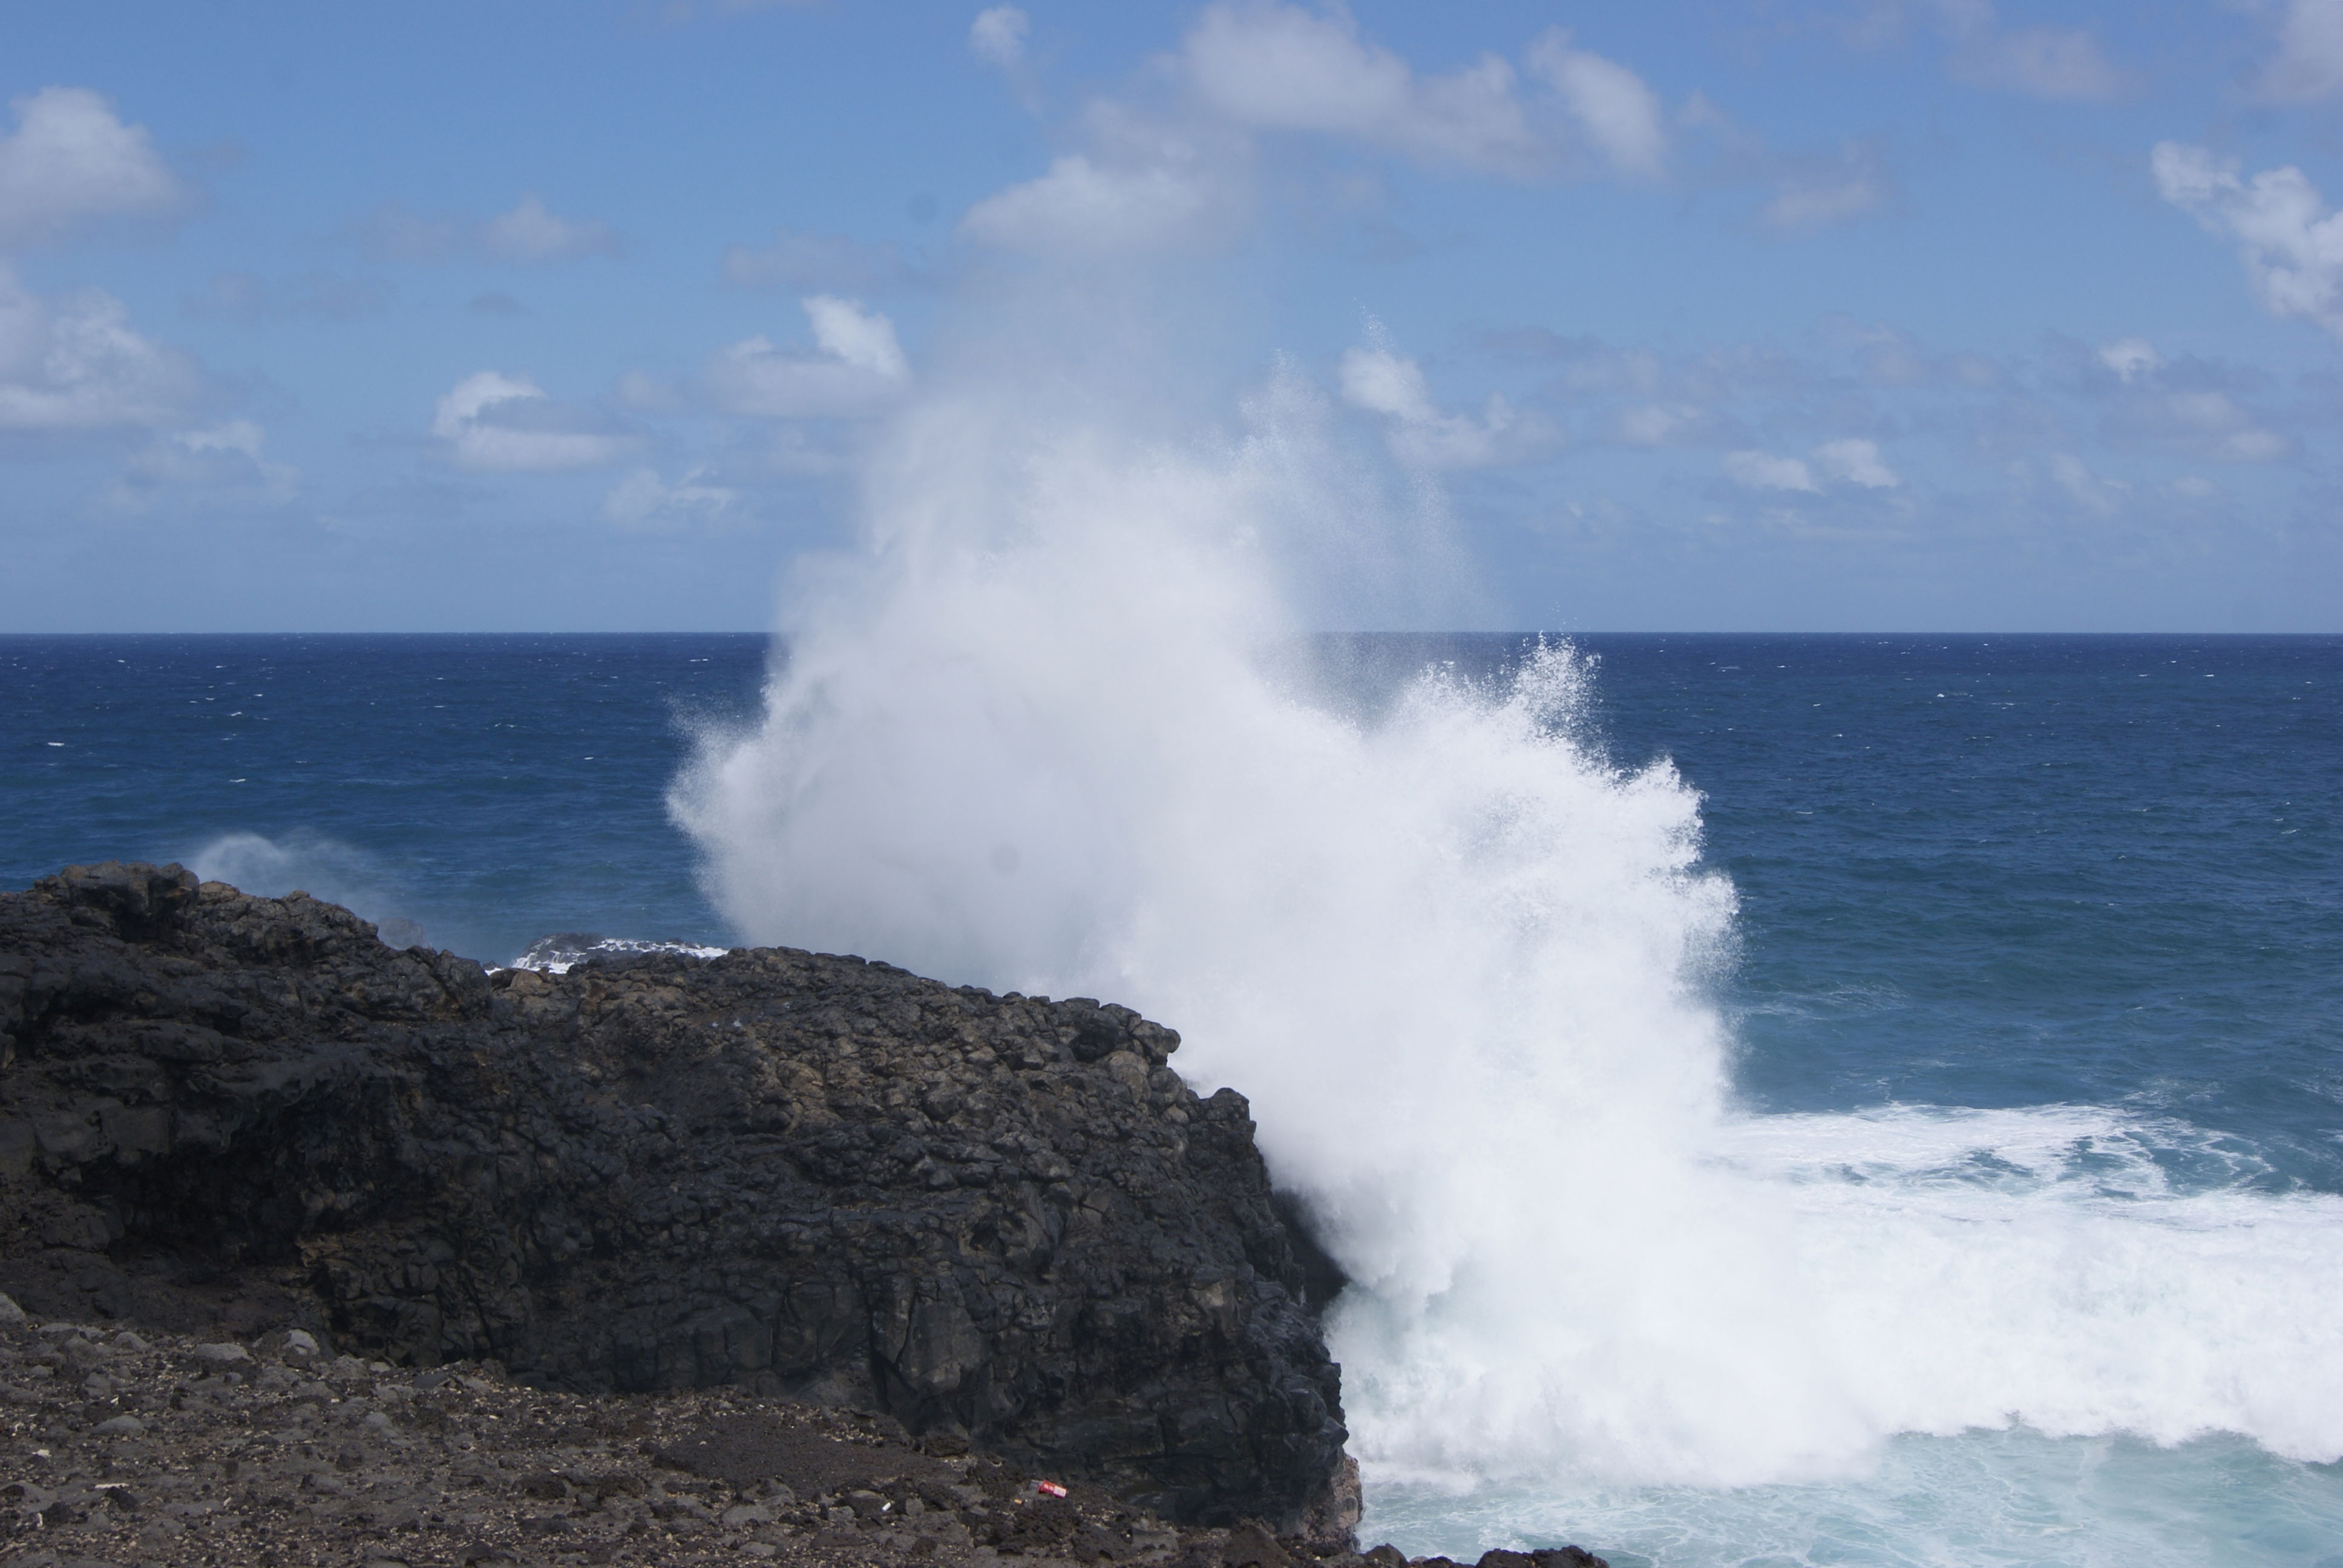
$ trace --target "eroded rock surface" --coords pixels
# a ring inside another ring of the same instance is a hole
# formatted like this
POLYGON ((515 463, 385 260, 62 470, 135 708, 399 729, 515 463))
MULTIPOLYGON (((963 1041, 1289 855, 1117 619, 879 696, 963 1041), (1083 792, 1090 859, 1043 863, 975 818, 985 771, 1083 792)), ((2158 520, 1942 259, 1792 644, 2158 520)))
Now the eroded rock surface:
POLYGON ((0 1285, 37 1315, 239 1334, 302 1324, 386 1366, 495 1362, 517 1382, 579 1395, 728 1388, 888 1412, 915 1435, 968 1439, 1045 1472, 1089 1480, 1172 1520, 1345 1532, 1339 1384, 1306 1301, 1309 1278, 1274 1208, 1242 1096, 1197 1097, 1167 1065, 1178 1036, 1121 1008, 950 988, 881 964, 780 949, 591 963, 563 976, 483 970, 449 953, 390 949, 347 910, 303 896, 256 899, 169 866, 77 867, 0 900, 0 1285))

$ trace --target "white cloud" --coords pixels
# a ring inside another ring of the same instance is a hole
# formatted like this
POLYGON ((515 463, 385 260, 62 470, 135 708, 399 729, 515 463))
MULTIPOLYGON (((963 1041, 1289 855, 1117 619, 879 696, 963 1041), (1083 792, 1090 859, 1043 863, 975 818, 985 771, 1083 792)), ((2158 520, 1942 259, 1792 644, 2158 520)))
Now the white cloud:
POLYGON ((1185 74, 1201 96, 1227 118, 1250 126, 1378 136, 1407 125, 1414 112, 1415 83, 1408 64, 1388 50, 1363 43, 1348 13, 1316 14, 1285 5, 1209 5, 1183 43, 1185 74))
POLYGON ((1344 398, 1353 406, 1413 424, 1427 423, 1440 417, 1420 368, 1413 360, 1403 358, 1383 348, 1353 347, 1346 352, 1340 367, 1340 382, 1344 398))
POLYGON ((47 299, 25 290, 10 267, 0 262, 0 431, 64 432, 129 427, 167 427, 185 424, 205 391, 203 376, 187 356, 146 338, 132 329, 123 303, 94 288, 47 299))
POLYGON ((910 369, 890 319, 852 301, 828 296, 813 296, 802 300, 820 353, 812 355, 781 349, 761 334, 726 347, 714 356, 699 378, 704 397, 723 412, 763 417, 809 417, 850 416, 873 412, 896 397, 909 383, 910 369))
POLYGON ((2152 345, 2144 338, 2135 337, 2117 340, 2101 347, 2097 351, 2098 360, 2122 381, 2129 383, 2149 375, 2163 366, 2164 362, 2152 345))
POLYGON ((167 434, 132 457, 110 495, 115 505, 127 510, 145 511, 166 491, 175 505, 192 498, 247 509, 280 508, 293 501, 299 493, 299 473, 294 467, 267 460, 263 454, 265 431, 251 420, 236 420, 217 427, 167 434))
MULTIPOLYGON (((1515 67, 1493 54, 1443 75, 1419 76, 1396 53, 1365 41, 1346 9, 1314 12, 1290 4, 1222 4, 1208 6, 1183 42, 1181 65, 1202 102, 1240 126, 1346 136, 1425 162, 1525 176, 1552 171, 1571 153, 1521 93, 1515 67)), ((1668 146, 1658 101, 1637 74, 1612 60, 1569 47, 1567 35, 1555 30, 1532 46, 1530 68, 1554 90, 1559 107, 1604 161, 1618 173, 1644 177, 1661 172, 1668 146)))
POLYGON ((1342 398, 1352 406, 1390 419, 1393 451, 1403 461, 1421 467, 1453 468, 1485 467, 1535 457, 1553 445, 1552 432, 1541 422, 1522 417, 1501 395, 1491 393, 1479 417, 1447 413, 1435 403, 1419 364, 1378 344, 1347 350, 1341 362, 1338 377, 1342 398))
POLYGON ((528 263, 572 259, 588 255, 617 255, 620 248, 616 234, 599 220, 567 220, 553 214, 535 192, 524 195, 514 209, 488 220, 481 227, 478 243, 488 254, 508 260, 528 263))
MULTIPOLYGON (((1527 51, 1529 79, 1494 53, 1445 74, 1420 75, 1397 53, 1364 38, 1346 8, 1312 9, 1278 0, 1219 0, 1205 6, 1164 68, 1188 87, 1190 97, 1155 123, 1111 100, 1091 106, 1088 146, 1055 158, 1047 173, 978 201, 959 225, 964 237, 1042 257, 1101 256, 1156 250, 1212 237, 1226 226, 1244 192, 1256 134, 1291 131, 1341 138, 1420 162, 1521 178, 1604 172, 1642 179, 1664 174, 1670 144, 1658 96, 1627 66, 1572 46, 1567 34, 1553 30, 1527 51)), ((1004 53, 1006 32, 988 27, 986 12, 970 46, 1004 53)))
POLYGON ((1725 454, 1721 464, 1727 477, 1748 488, 1818 493, 1820 489, 1805 462, 1796 457, 1777 457, 1757 450, 1743 450, 1725 454))
POLYGON ((0 249, 59 240, 93 224, 110 220, 167 216, 186 206, 188 195, 156 154, 145 127, 123 125, 102 95, 85 89, 51 86, 14 101, 19 128, 0 140, 0 249))
POLYGON ((700 483, 703 469, 692 469, 672 486, 662 481, 654 468, 639 467, 628 474, 606 496, 602 508, 603 518, 613 526, 628 531, 666 531, 708 526, 721 519, 734 505, 738 493, 730 488, 700 483))
POLYGON ((1814 448, 1812 455, 1818 468, 1832 479, 1866 488, 1893 488, 1903 483, 1884 460, 1875 443, 1866 439, 1848 438, 1826 442, 1814 448))
POLYGON ((1823 481, 1875 490, 1899 487, 1903 481, 1885 463, 1875 442, 1859 438, 1845 438, 1820 443, 1805 458, 1776 456, 1759 450, 1740 450, 1725 454, 1721 464, 1726 476, 1745 487, 1817 494, 1824 492, 1823 481))
POLYGON ((2236 160, 2223 160, 2201 147, 2164 141, 2155 147, 2150 164, 2162 197, 2192 215, 2209 233, 2237 241, 2255 295, 2275 315, 2304 317, 2343 338, 2343 215, 2328 211, 2318 190, 2298 168, 2288 165, 2242 180, 2236 160))
POLYGON ((890 380, 901 380, 909 375, 909 367, 890 318, 875 312, 865 312, 857 302, 824 296, 812 296, 802 301, 819 347, 851 367, 890 380))
POLYGON ((980 11, 970 26, 969 47, 978 58, 1005 69, 1015 66, 1023 60, 1031 24, 1029 15, 1015 5, 1001 5, 980 11))
POLYGON ((2260 95, 2278 102, 2300 102, 2330 96, 2343 87, 2343 0, 2291 0, 2278 31, 2277 55, 2266 65, 2258 85, 2260 95))
POLYGON ((1116 254, 1157 248, 1194 235, 1217 208, 1221 192, 1200 169, 1155 161, 1131 167, 1104 167, 1081 153, 1057 157, 1048 174, 999 192, 973 206, 960 221, 961 233, 999 247, 1043 256, 1116 254))
POLYGON ((728 247, 722 260, 722 278, 728 286, 742 288, 850 290, 870 288, 897 280, 905 269, 893 245, 868 245, 842 236, 779 229, 770 246, 757 247, 738 245, 728 247))
POLYGON ((169 438, 189 452, 236 452, 256 459, 259 457, 265 434, 261 427, 250 420, 235 420, 212 428, 178 432, 169 438))
POLYGON ((1658 97, 1635 72, 1603 56, 1567 47, 1567 34, 1555 30, 1545 35, 1530 52, 1531 64, 1554 87, 1592 142, 1604 153, 1614 168, 1625 174, 1655 178, 1664 172, 1669 144, 1658 97))
POLYGON ((632 435, 589 413, 554 401, 529 378, 483 370, 463 379, 437 400, 431 433, 447 445, 450 460, 458 467, 481 471, 542 471, 597 467, 617 460, 636 444, 632 435))

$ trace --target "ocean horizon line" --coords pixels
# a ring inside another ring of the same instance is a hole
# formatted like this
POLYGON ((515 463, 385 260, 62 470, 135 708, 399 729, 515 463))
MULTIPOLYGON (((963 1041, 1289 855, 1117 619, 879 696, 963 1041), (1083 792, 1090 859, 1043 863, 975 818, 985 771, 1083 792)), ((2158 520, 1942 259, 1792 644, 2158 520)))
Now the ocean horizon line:
MULTIPOLYGON (((1482 629, 1380 628, 1342 630, 1318 629, 1292 634, 1301 638, 1770 638, 1826 640, 1942 638, 1971 639, 2099 640, 2193 638, 2227 642, 2343 640, 2343 630, 2050 630, 2041 629, 1797 630, 1794 629, 1546 628, 1482 629)), ((0 631, 0 643, 121 638, 164 640, 294 638, 335 639, 590 638, 708 638, 771 639, 782 634, 768 629, 410 629, 134 630, 0 631)))

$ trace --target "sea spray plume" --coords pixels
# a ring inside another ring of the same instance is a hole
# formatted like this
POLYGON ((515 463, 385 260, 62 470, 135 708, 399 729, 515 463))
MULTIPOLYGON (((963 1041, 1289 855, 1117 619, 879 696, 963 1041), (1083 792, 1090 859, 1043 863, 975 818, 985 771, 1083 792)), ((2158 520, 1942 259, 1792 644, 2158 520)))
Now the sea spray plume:
POLYGON ((941 398, 909 412, 876 461, 863 548, 799 585, 759 729, 709 741, 672 797, 721 909, 750 939, 870 953, 958 980, 1125 1000, 1184 1030, 1183 1071, 1248 1092, 1276 1176, 1302 1197, 1353 1282, 1332 1322, 1358 1449, 1378 1475, 1423 1472, 1728 1485, 1845 1473, 1891 1434, 2024 1422, 2046 1433, 2245 1432, 2297 1458, 2343 1452, 2343 1201, 2169 1187, 2151 1159, 2110 1181, 2104 1159, 2134 1132, 2118 1113, 2051 1107, 1979 1123, 1922 1110, 1893 1117, 1747 1118, 1729 1106, 1726 1038, 1703 989, 1731 934, 1732 890, 1699 868, 1697 799, 1665 765, 1623 772, 1585 737, 1589 666, 1555 644, 1493 686, 1428 673, 1372 724, 1314 704, 1256 649, 1296 636, 1294 551, 1323 548, 1326 511, 1292 504, 1332 462, 1295 434, 1189 447, 1086 424, 1020 423, 1001 407, 941 398))
POLYGON ((400 947, 427 941, 425 929, 409 917, 393 875, 373 857, 358 848, 306 829, 297 829, 275 839, 251 832, 231 832, 216 837, 185 858, 189 868, 204 879, 226 882, 257 895, 277 897, 297 890, 344 906, 377 925, 385 940, 400 947))
MULTIPOLYGON (((948 978, 1143 1003, 1187 1030, 1186 1071, 1247 1090, 1280 1175, 1308 1196, 1332 1246, 1365 1292, 1409 1314, 1474 1281, 1510 1289, 1503 1263, 1556 1192, 1594 1215, 1617 1211, 1607 1188, 1682 1186, 1686 1139, 1719 1114, 1723 1037, 1695 983, 1730 925, 1730 889, 1696 872, 1696 803, 1666 767, 1622 775, 1579 740, 1588 668, 1559 644, 1494 689, 1429 676, 1371 728, 1302 699, 1255 653, 1302 630, 1285 567, 1296 545, 1322 551, 1327 508, 1292 500, 1333 467, 1292 427, 1199 452, 1085 427, 1021 429, 995 409, 941 400, 908 415, 872 479, 863 552, 828 565, 793 598, 761 729, 711 743, 674 795, 678 816, 705 848, 710 894, 750 938, 876 953, 948 978), (1573 1152, 1558 1178, 1544 1154, 1564 1140, 1573 1152)), ((1623 1218, 1608 1255, 1646 1239, 1623 1218)))
MULTIPOLYGON (((1252 1097, 1262 1145, 1353 1282, 1332 1318, 1356 1448, 1374 1476, 1533 1477, 1546 1484, 1676 1482, 1703 1487, 1837 1474, 1870 1462, 1887 1435, 2022 1422, 2046 1433, 2234 1430, 2305 1459, 2343 1454, 2343 1200, 2173 1189, 2150 1159, 2110 1183, 2101 1157, 2132 1125, 2119 1114, 2058 1106, 1980 1123, 1919 1108, 1884 1116, 1751 1117, 1728 1094, 1729 1041, 1705 989, 1729 947, 1735 895, 1700 863, 1698 799, 1666 764, 1621 770, 1592 742, 1588 666, 1559 643, 1493 686, 1428 673, 1370 722, 1358 703, 1314 702, 1286 658, 1302 634, 1342 626, 1461 624, 1462 617, 1376 615, 1411 565, 1441 560, 1438 508, 1393 507, 1296 370, 1275 374, 1227 438, 1198 410, 1211 401, 1207 348, 1232 312, 1212 286, 1220 275, 1166 236, 1186 207, 1148 204, 1170 186, 1216 184, 1212 136, 1122 140, 1017 189, 964 236, 1008 247, 1007 226, 1031 245, 951 312, 885 433, 868 450, 856 548, 799 570, 784 601, 783 644, 759 726, 706 737, 670 803, 701 853, 716 905, 751 940, 862 952, 948 979, 1136 1005, 1188 1039, 1181 1070, 1206 1086, 1232 1081, 1252 1097), (1079 243, 1086 213, 1149 218, 1079 243)), ((1234 199, 1203 203, 1183 244, 1232 224, 1234 199)))

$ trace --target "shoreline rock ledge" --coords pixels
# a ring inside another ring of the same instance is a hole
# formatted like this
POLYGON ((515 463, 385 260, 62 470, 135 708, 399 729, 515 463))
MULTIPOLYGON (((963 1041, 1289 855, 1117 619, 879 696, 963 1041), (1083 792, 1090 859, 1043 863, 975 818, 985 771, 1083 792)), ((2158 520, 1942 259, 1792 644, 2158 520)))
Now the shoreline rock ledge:
POLYGON ((1344 1456, 1339 1381, 1313 1314, 1314 1251, 1280 1218, 1241 1095, 1196 1096, 1167 1064, 1179 1037, 1124 1008, 948 987, 878 962, 778 949, 592 961, 561 976, 483 968, 447 952, 386 947, 357 916, 303 894, 257 899, 179 869, 106 862, 0 895, 0 1289, 35 1315, 246 1339, 292 1328, 385 1365, 491 1362, 515 1384, 577 1396, 715 1389, 884 1413, 936 1453, 987 1450, 1190 1524, 1239 1523, 1346 1541, 1357 1515, 1356 1470, 1344 1456))

